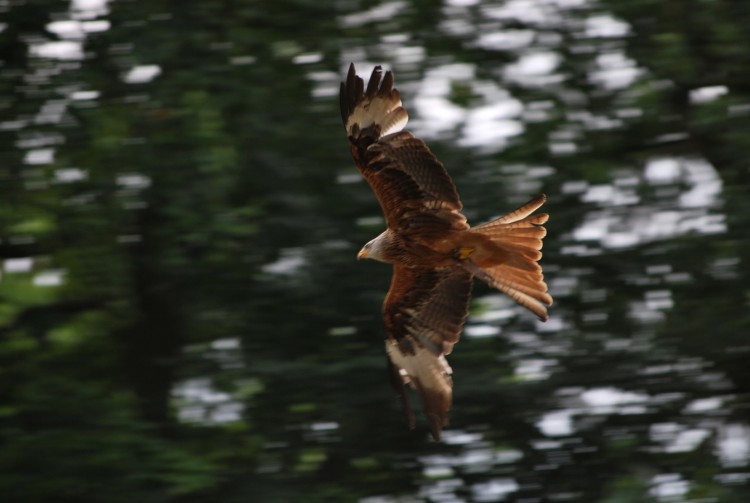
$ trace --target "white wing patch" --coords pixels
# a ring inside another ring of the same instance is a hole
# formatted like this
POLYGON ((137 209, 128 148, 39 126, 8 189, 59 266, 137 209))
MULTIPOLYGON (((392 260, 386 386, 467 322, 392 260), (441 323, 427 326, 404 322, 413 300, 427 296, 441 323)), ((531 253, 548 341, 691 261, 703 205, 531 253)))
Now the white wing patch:
POLYGON ((353 127, 357 124, 360 130, 364 129, 375 124, 381 126, 380 137, 403 130, 408 121, 408 114, 402 106, 401 98, 385 98, 381 96, 376 96, 371 99, 365 98, 354 110, 348 118, 346 126, 348 136, 353 134, 353 127))
POLYGON ((395 340, 386 340, 386 351, 394 365, 398 368, 404 382, 436 392, 450 400, 452 389, 451 377, 452 369, 443 355, 436 355, 423 347, 415 346, 415 355, 406 355, 401 352, 395 340))

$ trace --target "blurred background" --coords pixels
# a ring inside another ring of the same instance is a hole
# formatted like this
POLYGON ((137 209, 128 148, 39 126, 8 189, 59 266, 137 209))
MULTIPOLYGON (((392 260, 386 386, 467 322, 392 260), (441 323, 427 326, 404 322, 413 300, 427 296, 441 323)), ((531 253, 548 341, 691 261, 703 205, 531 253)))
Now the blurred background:
POLYGON ((0 0, 0 495, 7 502, 492 502, 743 502, 750 501, 750 310, 750 161, 750 3, 739 0, 578 0, 194 1, 0 0), (376 63, 393 69, 415 133, 428 141, 457 183, 470 223, 504 214, 541 192, 548 194, 549 223, 543 265, 555 304, 545 325, 487 286, 477 284, 464 337, 450 358, 455 374, 455 404, 443 443, 431 442, 421 414, 416 431, 409 431, 387 379, 380 308, 392 274, 385 264, 356 262, 356 250, 384 228, 378 203, 351 160, 338 109, 338 85, 351 61, 366 78, 376 63))

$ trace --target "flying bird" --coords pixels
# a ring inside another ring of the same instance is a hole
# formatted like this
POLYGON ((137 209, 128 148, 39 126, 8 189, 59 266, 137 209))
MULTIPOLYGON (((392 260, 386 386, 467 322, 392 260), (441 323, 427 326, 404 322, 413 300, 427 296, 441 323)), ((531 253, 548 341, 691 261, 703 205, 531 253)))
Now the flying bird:
POLYGON ((415 389, 421 397, 433 438, 439 442, 442 428, 447 425, 452 401, 452 370, 445 358, 459 339, 466 316, 474 276, 508 295, 543 321, 548 319, 547 309, 552 303, 539 263, 547 213, 531 215, 546 202, 546 195, 541 195, 505 216, 474 227, 467 223, 456 188, 443 165, 422 141, 404 129, 408 119, 391 71, 383 72, 379 65, 374 68, 366 88, 352 64, 340 89, 341 114, 355 163, 380 202, 388 228, 360 250, 358 256, 393 264, 393 277, 383 307, 388 363, 391 381, 402 404, 410 427, 414 428, 415 423, 406 390, 407 385, 415 389))

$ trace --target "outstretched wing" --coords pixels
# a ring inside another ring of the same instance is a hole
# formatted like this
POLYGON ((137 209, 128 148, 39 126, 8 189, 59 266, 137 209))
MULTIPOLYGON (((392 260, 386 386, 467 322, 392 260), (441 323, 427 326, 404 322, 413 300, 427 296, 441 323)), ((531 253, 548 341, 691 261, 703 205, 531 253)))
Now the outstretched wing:
POLYGON ((381 205, 389 228, 396 231, 408 228, 415 233, 444 232, 450 229, 462 230, 468 228, 465 218, 460 213, 462 206, 454 184, 441 163, 421 140, 403 130, 408 120, 408 114, 402 105, 399 92, 393 86, 393 74, 388 70, 384 75, 380 66, 376 66, 365 89, 363 80, 357 76, 353 63, 349 69, 346 81, 341 83, 340 98, 341 113, 353 156, 359 169, 372 188, 381 205), (415 217, 420 222, 417 226, 414 222, 415 217))
POLYGON ((459 338, 468 311, 473 275, 459 266, 436 269, 419 269, 395 265, 391 286, 383 307, 387 336, 386 345, 392 382, 403 404, 410 427, 414 427, 414 420, 404 386, 409 383, 420 394, 433 436, 436 440, 440 440, 441 428, 447 424, 448 414, 452 401, 451 369, 445 358, 459 338))

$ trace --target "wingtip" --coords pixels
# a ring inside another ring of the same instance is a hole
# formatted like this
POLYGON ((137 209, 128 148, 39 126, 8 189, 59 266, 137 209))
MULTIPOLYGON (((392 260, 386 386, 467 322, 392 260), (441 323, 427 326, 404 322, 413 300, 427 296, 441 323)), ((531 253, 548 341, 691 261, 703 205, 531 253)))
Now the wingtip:
POLYGON ((357 75, 355 65, 350 63, 347 76, 340 89, 340 105, 342 121, 349 136, 357 136, 351 134, 355 130, 362 131, 370 127, 375 126, 365 135, 367 141, 371 142, 385 135, 402 130, 408 120, 408 115, 402 106, 399 93, 393 86, 394 79, 391 70, 384 72, 382 65, 376 65, 373 69, 366 87, 362 78, 357 75))
POLYGON ((442 418, 434 414, 428 414, 428 419, 431 435, 435 442, 440 442, 442 434, 442 428, 446 425, 446 421, 442 418))
POLYGON ((365 94, 371 101, 376 95, 380 87, 380 83, 382 79, 382 68, 380 65, 376 65, 371 73, 365 93, 365 94))
POLYGON ((408 396, 407 397, 406 385, 398 367, 395 366, 390 357, 386 357, 387 363, 389 379, 394 390, 401 404, 405 417, 408 428, 412 431, 416 426, 416 422, 414 414, 411 408, 408 396))
POLYGON ((441 440, 442 428, 448 425, 449 417, 449 412, 451 408, 451 394, 449 390, 447 393, 431 389, 419 383, 418 388, 419 394, 421 395, 424 411, 427 418, 431 434, 434 440, 438 442, 441 440))

